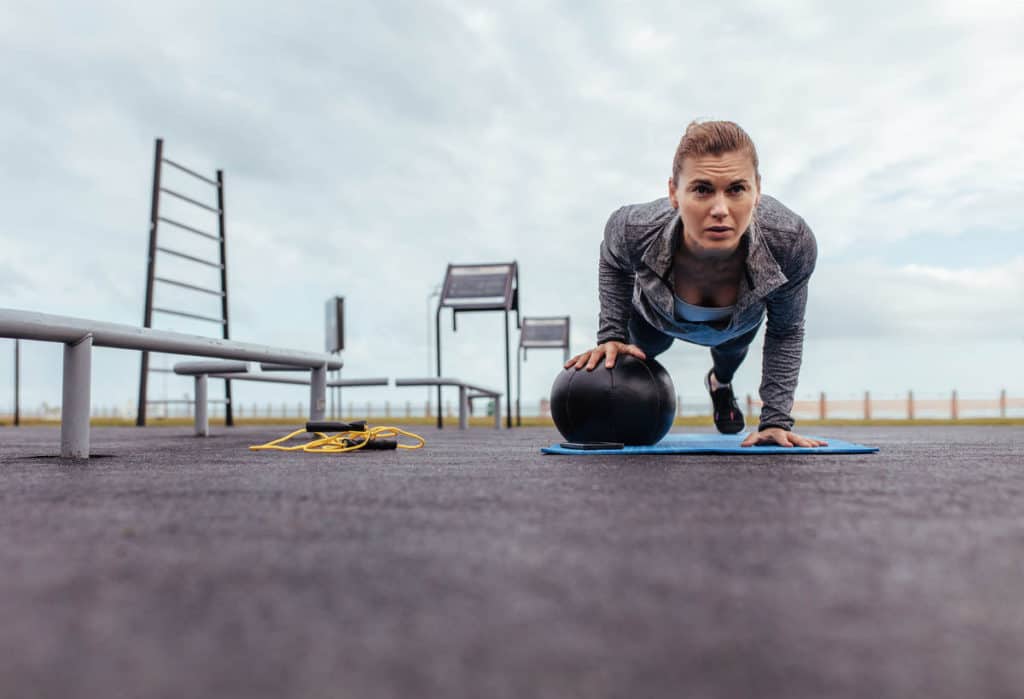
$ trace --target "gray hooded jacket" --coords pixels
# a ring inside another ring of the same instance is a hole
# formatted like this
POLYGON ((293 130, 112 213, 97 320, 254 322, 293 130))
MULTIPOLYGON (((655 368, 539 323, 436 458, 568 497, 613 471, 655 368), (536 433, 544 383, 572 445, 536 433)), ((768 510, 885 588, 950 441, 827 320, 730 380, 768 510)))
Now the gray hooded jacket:
POLYGON ((750 331, 768 314, 762 365, 760 430, 769 427, 793 428, 791 412, 801 364, 808 282, 816 263, 817 249, 814 235, 803 219, 773 198, 763 194, 749 229, 745 232, 746 273, 741 280, 737 302, 730 320, 715 324, 686 322, 675 318, 674 299, 673 255, 680 243, 681 223, 677 210, 672 208, 667 197, 643 204, 624 206, 613 213, 607 223, 600 253, 599 272, 600 313, 598 343, 614 340, 629 342, 628 323, 631 313, 637 313, 652 326, 673 337, 705 346, 714 346, 750 331))

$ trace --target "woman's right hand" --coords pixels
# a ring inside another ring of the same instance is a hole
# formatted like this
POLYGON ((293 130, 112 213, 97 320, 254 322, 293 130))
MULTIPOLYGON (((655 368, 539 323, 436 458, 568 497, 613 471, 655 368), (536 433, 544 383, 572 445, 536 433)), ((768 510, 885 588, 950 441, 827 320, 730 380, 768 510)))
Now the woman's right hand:
POLYGON ((603 356, 605 359, 605 367, 609 369, 613 368, 619 354, 628 354, 641 359, 646 359, 645 353, 636 345, 613 341, 609 341, 598 345, 596 348, 584 352, 573 357, 565 363, 564 368, 568 370, 571 366, 578 370, 585 367, 588 372, 596 368, 603 356))

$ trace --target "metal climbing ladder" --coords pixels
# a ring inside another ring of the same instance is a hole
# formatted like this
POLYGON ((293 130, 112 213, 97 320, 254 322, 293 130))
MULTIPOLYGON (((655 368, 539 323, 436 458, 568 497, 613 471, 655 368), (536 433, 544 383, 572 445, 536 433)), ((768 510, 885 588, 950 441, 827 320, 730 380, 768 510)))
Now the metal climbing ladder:
MULTIPOLYGON (((220 325, 223 339, 230 339, 229 327, 224 185, 223 171, 218 169, 214 180, 163 155, 163 139, 157 138, 155 144, 155 151, 148 252, 145 304, 143 326, 152 329, 154 313, 181 317, 220 325), (157 283, 185 289, 202 294, 219 297, 221 312, 219 316, 204 315, 154 305, 157 283), (158 254, 219 270, 220 288, 211 288, 156 274, 158 254), (161 223, 178 230, 216 242, 220 257, 212 260, 160 245, 157 238, 161 223), (161 214, 161 195, 166 195, 217 217, 217 234, 212 233, 161 214), (164 165, 215 188, 217 205, 213 206, 164 186, 162 180, 164 165)), ((152 373, 172 373, 171 369, 150 367, 150 352, 142 351, 136 425, 146 425, 147 409, 152 402, 147 398, 148 377, 152 373)), ((231 397, 231 382, 225 379, 225 419, 228 426, 234 425, 231 397)))

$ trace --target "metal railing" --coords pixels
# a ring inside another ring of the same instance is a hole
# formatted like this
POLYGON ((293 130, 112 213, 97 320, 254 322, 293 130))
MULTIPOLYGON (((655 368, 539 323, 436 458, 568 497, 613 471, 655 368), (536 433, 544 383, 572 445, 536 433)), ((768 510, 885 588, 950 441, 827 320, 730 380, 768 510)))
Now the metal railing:
MULTIPOLYGON (((469 422, 469 417, 472 412, 472 402, 477 399, 489 399, 494 401, 493 415, 495 428, 501 428, 501 418, 500 399, 503 395, 495 390, 467 383, 458 379, 439 377, 429 377, 425 378, 412 378, 396 379, 395 387, 436 386, 439 394, 443 386, 456 387, 459 393, 459 429, 467 429, 469 422)), ((438 430, 443 427, 443 412, 440 408, 440 397, 438 401, 437 422, 438 430)))
POLYGON ((282 364, 310 370, 310 414, 312 419, 323 419, 326 405, 327 370, 341 369, 342 362, 332 355, 280 348, 78 318, 0 308, 0 337, 64 343, 61 418, 61 457, 66 458, 88 458, 90 446, 89 423, 91 404, 91 350, 93 346, 169 353, 195 356, 282 364))
MULTIPOLYGON (((174 366, 174 372, 179 375, 194 377, 194 427, 196 436, 209 436, 209 415, 208 378, 215 378, 298 385, 312 385, 313 380, 291 375, 281 375, 281 372, 296 371, 294 366, 266 363, 261 363, 258 367, 245 362, 219 361, 200 361, 198 362, 180 362, 174 366)), ((372 387, 387 386, 390 381, 385 377, 327 380, 324 387, 372 387)))

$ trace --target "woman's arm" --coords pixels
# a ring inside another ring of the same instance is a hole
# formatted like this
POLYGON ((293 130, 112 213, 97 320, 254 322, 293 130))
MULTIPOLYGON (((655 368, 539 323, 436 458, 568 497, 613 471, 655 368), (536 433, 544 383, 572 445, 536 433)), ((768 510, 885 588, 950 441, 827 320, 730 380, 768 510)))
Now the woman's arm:
POLYGON ((600 309, 597 347, 572 357, 564 365, 566 369, 573 366, 577 369, 593 370, 603 359, 607 368, 613 368, 619 354, 628 354, 643 359, 647 357, 640 348, 629 343, 628 323, 632 309, 632 296, 635 277, 635 269, 632 263, 625 233, 626 208, 620 208, 611 215, 606 225, 604 237, 600 250, 599 269, 599 297, 600 309))
POLYGON ((628 326, 632 305, 632 296, 635 277, 635 270, 631 264, 629 252, 626 246, 625 227, 625 208, 620 208, 609 217, 600 250, 599 269, 598 273, 600 313, 597 340, 599 345, 609 341, 629 342, 628 326))
POLYGON ((794 423, 791 413, 801 365, 804 334, 804 319, 806 307, 808 282, 816 266, 817 248, 814 235, 804 221, 801 225, 792 254, 792 262, 786 271, 789 281, 766 299, 767 319, 763 356, 760 392, 762 407, 759 430, 775 427, 790 431, 794 423))

